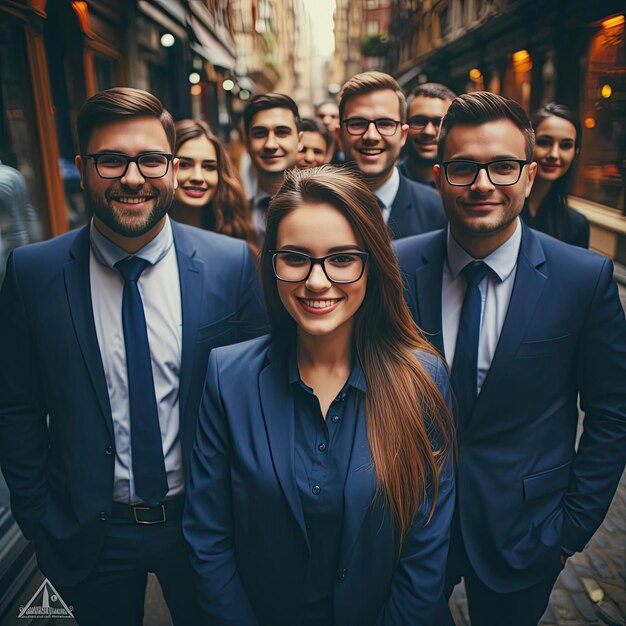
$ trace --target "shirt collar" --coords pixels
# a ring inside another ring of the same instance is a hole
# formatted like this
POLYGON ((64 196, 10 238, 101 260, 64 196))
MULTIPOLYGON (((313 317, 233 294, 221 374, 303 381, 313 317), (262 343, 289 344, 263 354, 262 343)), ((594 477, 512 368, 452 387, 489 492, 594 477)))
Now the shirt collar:
POLYGON ((173 235, 170 221, 167 215, 164 226, 161 230, 155 237, 136 253, 132 255, 122 249, 110 240, 97 229, 92 218, 89 232, 91 248, 97 260, 102 264, 113 269, 116 263, 130 256, 136 256, 148 261, 151 265, 155 265, 165 257, 173 244, 173 235))
POLYGON ((386 208, 391 208, 394 201, 398 191, 400 183, 400 175, 397 168, 394 167, 390 178, 386 181, 377 189, 373 192, 386 208))
MULTIPOLYGON (((367 388, 365 376, 359 360, 355 355, 353 367, 347 381, 339 395, 345 397, 349 387, 352 387, 364 393, 367 393, 367 388)), ((288 374, 288 380, 290 385, 297 384, 307 392, 312 393, 312 389, 305 384, 301 379, 298 368, 297 363, 296 342, 294 341, 289 349, 288 374)))
MULTIPOLYGON (((507 279, 516 266, 521 244, 522 230, 519 217, 516 220, 516 227, 512 236, 493 252, 482 260, 499 278, 501 282, 507 279)), ((447 241, 447 261, 448 267, 454 281, 466 265, 474 260, 457 242, 451 234, 448 226, 447 241)))

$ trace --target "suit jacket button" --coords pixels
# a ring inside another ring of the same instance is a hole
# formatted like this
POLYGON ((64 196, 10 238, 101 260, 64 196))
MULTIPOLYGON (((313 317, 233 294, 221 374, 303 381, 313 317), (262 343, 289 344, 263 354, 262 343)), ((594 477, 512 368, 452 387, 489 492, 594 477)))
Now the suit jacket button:
POLYGON ((345 581, 347 573, 346 568, 342 569, 340 576, 340 580, 341 582, 345 581))
POLYGON ((315 495, 318 495, 321 491, 321 489, 319 485, 315 485, 312 489, 312 493, 315 495))
POLYGON ((108 516, 106 515, 108 514, 104 511, 102 511, 99 513, 99 517, 100 521, 106 521, 108 516))
POLYGON ((104 451, 105 451, 105 454, 110 456, 111 455, 113 454, 113 446, 110 445, 106 447, 104 451))

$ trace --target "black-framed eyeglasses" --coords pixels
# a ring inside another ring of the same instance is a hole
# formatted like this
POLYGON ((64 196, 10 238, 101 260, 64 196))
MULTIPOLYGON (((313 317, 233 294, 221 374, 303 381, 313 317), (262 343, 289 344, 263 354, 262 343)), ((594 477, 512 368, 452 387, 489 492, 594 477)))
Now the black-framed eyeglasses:
POLYGON ((301 282, 307 280, 315 264, 319 264, 328 280, 334 283, 346 284, 356 282, 362 277, 369 254, 365 252, 340 252, 327 255, 319 258, 311 257, 303 253, 281 250, 271 250, 274 273, 277 279, 286 282, 301 282))
POLYGON ((142 177, 152 179, 164 177, 168 171, 170 163, 173 157, 172 153, 154 152, 146 152, 133 157, 123 153, 111 152, 100 152, 89 154, 80 155, 84 158, 90 158, 94 160, 95 167, 99 176, 104 179, 113 179, 123 177, 126 173, 130 163, 135 163, 142 177))
POLYGON ((419 115, 415 115, 417 116, 410 117, 407 121, 411 130, 423 130, 429 123, 432 124, 435 129, 438 129, 441 123, 442 117, 431 117, 419 115))
POLYGON ((358 117, 354 117, 341 121, 341 124, 345 125, 347 132, 352 135, 359 136, 365 134, 368 130, 370 125, 374 124, 378 133, 383 136, 392 136, 396 133, 398 126, 403 122, 387 118, 369 119, 358 117))
POLYGON ((448 183, 453 186, 471 186, 477 178, 479 173, 482 169, 486 170, 488 178, 493 185, 500 186, 508 186, 516 184, 520 179, 522 170, 524 166, 530 163, 526 160, 504 159, 499 159, 485 163, 469 160, 455 160, 444 162, 443 165, 448 183))

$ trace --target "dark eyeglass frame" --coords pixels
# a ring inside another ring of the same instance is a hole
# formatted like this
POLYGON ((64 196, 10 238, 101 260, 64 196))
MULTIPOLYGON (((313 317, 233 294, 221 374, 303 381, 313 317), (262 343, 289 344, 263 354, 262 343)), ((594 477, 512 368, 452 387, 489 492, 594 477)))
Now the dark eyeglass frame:
POLYGON ((469 186, 473 185, 477 178, 480 171, 484 169, 490 182, 495 186, 511 186, 516 184, 519 182, 524 166, 530 164, 532 161, 517 159, 498 159, 483 163, 467 159, 459 159, 457 160, 451 160, 442 163, 445 173, 447 182, 452 186, 469 186), (497 183, 492 180, 489 170, 489 167, 494 164, 505 162, 515 163, 519 165, 518 176, 514 182, 504 183, 497 183), (463 183, 456 183, 451 181, 448 174, 448 165, 456 163, 468 163, 476 166, 476 172, 471 182, 463 183))
POLYGON ((365 252, 354 252, 350 251, 344 252, 337 252, 321 257, 311 257, 303 253, 290 250, 270 250, 269 252, 272 256, 272 266, 276 279, 289 283, 297 283, 306 281, 309 277, 314 265, 319 264, 328 280, 333 283, 338 284, 350 284, 356 282, 362 278, 367 261, 369 257, 369 253, 365 252), (361 271, 356 279, 345 281, 340 281, 332 279, 327 273, 325 265, 326 260, 330 258, 342 255, 343 254, 359 257, 361 261, 361 271), (276 268, 276 258, 281 254, 291 254, 300 256, 309 260, 309 269, 304 278, 297 280, 290 280, 282 278, 278 275, 276 268))
POLYGON ((396 134, 398 128, 403 122, 399 120, 394 120, 391 118, 384 118, 370 119, 359 117, 352 117, 352 118, 341 120, 340 124, 345 125, 348 134, 355 136, 361 136, 367 133, 371 124, 374 124, 377 131, 381 136, 392 136, 396 134), (361 132, 354 132, 350 130, 349 123, 356 121, 356 120, 367 123, 365 129, 361 132), (395 124, 393 132, 381 131, 378 125, 382 121, 387 122, 391 122, 395 124))
POLYGON ((95 168, 98 175, 104 179, 115 179, 125 177, 130 163, 134 163, 142 177, 148 179, 156 179, 163 178, 168 173, 170 164, 174 154, 156 151, 152 151, 139 154, 133 157, 124 153, 114 152, 102 152, 87 154, 82 154, 81 157, 85 159, 89 158, 93 159, 95 168), (121 174, 113 176, 103 176, 98 167, 98 159, 105 156, 109 156, 122 158, 126 160, 126 166, 121 174), (158 176, 146 175, 143 171, 139 161, 141 158, 157 155, 166 157, 166 168, 164 173, 158 176))
POLYGON ((420 116, 416 115, 408 119, 407 122, 410 128, 414 130, 422 130, 428 126, 428 124, 432 124, 435 129, 439 129, 443 116, 439 117, 420 116), (416 118, 426 119, 426 122, 423 124, 415 122, 416 118))

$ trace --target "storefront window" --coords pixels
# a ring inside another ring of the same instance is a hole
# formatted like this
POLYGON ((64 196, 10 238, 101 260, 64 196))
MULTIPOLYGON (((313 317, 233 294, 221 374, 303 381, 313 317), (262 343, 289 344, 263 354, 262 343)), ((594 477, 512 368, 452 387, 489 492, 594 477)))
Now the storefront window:
POLYGON ((13 23, 4 16, 0 22, 0 233, 0 283, 2 282, 7 258, 12 249, 20 245, 42 239, 44 232, 39 210, 43 204, 40 166, 33 156, 38 154, 32 98, 25 64, 26 54, 23 32, 18 23, 13 23))
POLYGON ((580 170, 574 194, 619 210, 626 214, 625 192, 626 176, 626 49, 624 33, 625 20, 624 15, 610 16, 600 23, 590 45, 582 100, 581 117, 583 124, 583 139, 580 170))

